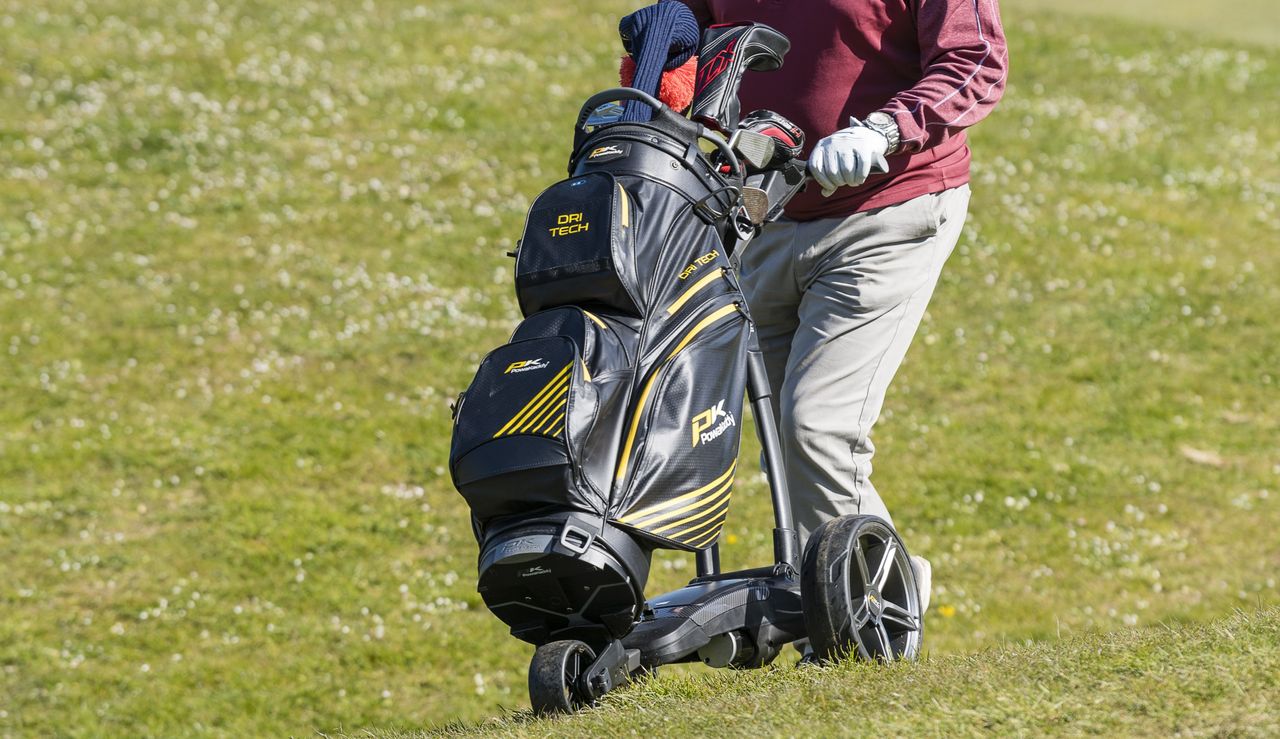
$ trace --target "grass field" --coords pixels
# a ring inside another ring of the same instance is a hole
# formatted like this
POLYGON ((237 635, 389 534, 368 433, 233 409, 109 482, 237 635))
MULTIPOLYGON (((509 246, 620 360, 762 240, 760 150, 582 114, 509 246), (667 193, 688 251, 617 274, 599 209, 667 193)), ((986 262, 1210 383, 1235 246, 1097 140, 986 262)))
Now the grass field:
POLYGON ((914 664, 881 665, 847 664, 825 668, 786 668, 735 674, 706 670, 608 696, 601 709, 558 721, 531 720, 526 714, 495 718, 473 726, 449 726, 434 732, 373 732, 373 736, 394 739, 439 735, 528 736, 854 736, 887 735, 918 737, 1087 735, 1092 736, 1273 736, 1280 725, 1275 704, 1280 697, 1280 610, 1236 614, 1213 624, 1135 629, 989 650, 977 655, 949 655, 914 664))
MULTIPOLYGON (((581 1, 140 3, 138 0, 0 0, 0 735, 305 735, 315 732, 410 731, 483 720, 526 706, 524 674, 531 649, 507 635, 474 594, 475 543, 445 469, 451 399, 517 319, 504 252, 513 243, 531 197, 563 172, 569 125, 581 99, 613 81, 617 17, 635 4, 581 1)), ((874 703, 921 713, 908 734, 982 731, 1208 733, 1280 726, 1274 678, 1280 539, 1280 55, 1273 46, 1027 7, 1005 7, 1014 73, 1000 109, 976 131, 972 216, 878 429, 877 479, 910 546, 936 567, 926 664, 881 672, 864 666, 748 675, 676 670, 573 725, 509 724, 489 727, 533 734, 691 726, 728 701, 817 696, 845 724, 805 724, 816 734, 844 725, 874 703), (1087 679, 1094 668, 1112 672, 1101 697, 1087 679), (1009 694, 1007 712, 967 713, 1009 694), (948 687, 935 704, 912 691, 948 687)), ((744 479, 724 545, 726 565, 760 564, 769 557, 768 507, 760 479, 744 479)), ((683 556, 659 556, 650 592, 680 586, 692 573, 683 556)), ((1260 14, 1257 43, 1280 19, 1260 14)))
POLYGON ((1273 47, 1280 44, 1280 13, 1272 0, 1237 0, 1228 6, 1214 3, 1201 3, 1178 0, 1171 2, 1163 0, 1131 0, 1121 3, 1103 0, 1006 0, 1002 4, 1006 15, 1017 17, 1027 9, 1081 14, 1102 24, 1114 16, 1130 22, 1141 22, 1154 28, 1165 27, 1198 33, 1208 38, 1229 39, 1273 47))

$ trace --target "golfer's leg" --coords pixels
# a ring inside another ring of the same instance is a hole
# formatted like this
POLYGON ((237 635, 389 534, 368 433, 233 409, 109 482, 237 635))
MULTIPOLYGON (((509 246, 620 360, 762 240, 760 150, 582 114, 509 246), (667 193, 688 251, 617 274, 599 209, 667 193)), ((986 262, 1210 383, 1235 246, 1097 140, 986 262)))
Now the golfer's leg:
POLYGON ((959 237, 968 203, 967 186, 846 218, 806 251, 799 263, 807 286, 799 310, 800 324, 793 338, 781 397, 783 438, 796 522, 802 541, 825 520, 848 513, 874 514, 892 520, 870 479, 874 447, 869 434, 878 418, 887 389, 919 325, 943 265, 959 237))

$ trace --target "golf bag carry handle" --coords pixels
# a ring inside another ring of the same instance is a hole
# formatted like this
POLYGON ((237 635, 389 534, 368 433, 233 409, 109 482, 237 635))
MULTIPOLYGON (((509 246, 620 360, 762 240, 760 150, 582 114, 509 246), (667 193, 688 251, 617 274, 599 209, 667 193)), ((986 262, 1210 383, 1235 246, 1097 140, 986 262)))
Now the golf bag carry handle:
POLYGON ((737 93, 745 71, 774 71, 782 66, 783 58, 790 48, 790 42, 784 35, 767 25, 756 23, 711 25, 704 33, 698 59, 696 83, 690 118, 722 132, 732 132, 738 125, 741 111, 737 93))
POLYGON ((709 132, 705 127, 684 117, 654 97, 639 89, 627 87, 618 87, 604 90, 593 95, 584 103, 577 118, 575 126, 574 151, 576 156, 587 136, 586 126, 593 112, 606 103, 636 100, 649 105, 654 111, 654 117, 663 119, 668 125, 677 128, 686 128, 693 126, 697 137, 712 143, 720 152, 724 160, 730 167, 730 176, 735 179, 742 179, 742 170, 738 158, 721 135, 709 132))
POLYGON ((579 113, 575 126, 575 132, 584 132, 585 127, 593 112, 601 106, 609 102, 634 100, 642 102, 648 105, 654 110, 656 115, 670 112, 666 105, 651 95, 639 89, 630 87, 617 87, 601 91, 593 95, 585 101, 579 113))

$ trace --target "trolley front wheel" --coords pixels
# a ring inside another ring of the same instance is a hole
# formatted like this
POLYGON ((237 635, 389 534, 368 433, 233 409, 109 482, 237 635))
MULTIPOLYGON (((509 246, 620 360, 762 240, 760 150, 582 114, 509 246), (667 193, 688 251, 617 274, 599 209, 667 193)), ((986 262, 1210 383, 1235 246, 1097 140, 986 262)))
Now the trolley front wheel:
POLYGON ((531 661, 528 676, 530 699, 534 713, 540 715, 571 713, 591 703, 581 681, 583 675, 596 658, 595 652, 586 644, 576 640, 561 640, 548 643, 538 647, 531 661))

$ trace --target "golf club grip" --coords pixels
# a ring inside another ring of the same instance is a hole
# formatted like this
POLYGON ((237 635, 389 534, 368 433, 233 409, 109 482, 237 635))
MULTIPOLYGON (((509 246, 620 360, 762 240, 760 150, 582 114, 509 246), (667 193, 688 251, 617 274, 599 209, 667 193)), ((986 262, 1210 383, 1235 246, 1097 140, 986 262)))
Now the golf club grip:
POLYGON ((741 163, 736 155, 722 137, 712 132, 704 126, 700 124, 698 126, 699 131, 698 136, 714 145, 720 152, 726 163, 730 168, 730 174, 736 179, 741 179, 743 175, 742 170, 741 163))

